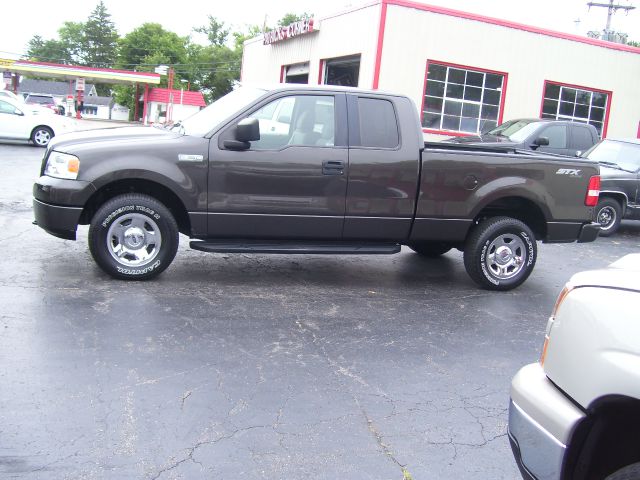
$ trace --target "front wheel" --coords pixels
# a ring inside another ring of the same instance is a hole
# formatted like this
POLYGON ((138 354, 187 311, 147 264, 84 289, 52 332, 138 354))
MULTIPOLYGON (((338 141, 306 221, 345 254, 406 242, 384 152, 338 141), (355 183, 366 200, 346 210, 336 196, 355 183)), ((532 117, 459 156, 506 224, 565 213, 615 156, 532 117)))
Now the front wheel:
POLYGON ((595 210, 595 219, 601 226, 599 235, 603 237, 609 236, 615 233, 618 229, 620 225, 622 213, 622 208, 619 202, 612 198, 603 197, 599 201, 595 210))
POLYGON ((115 197, 103 205, 92 218, 88 238, 90 251, 95 261, 103 270, 114 278, 132 280, 145 280, 155 277, 167 268, 175 257, 178 245, 178 229, 174 218, 165 206, 150 196, 138 194, 128 194, 115 197))
POLYGON ((509 217, 493 217, 481 221, 474 229, 465 242, 464 257, 464 264, 467 272, 472 279, 483 288, 504 291, 513 289, 520 285, 526 280, 533 270, 537 256, 537 247, 534 234, 527 225, 520 221, 509 217))
POLYGON ((46 147, 52 139, 54 135, 53 131, 48 127, 44 126, 38 126, 32 131, 31 139, 36 146, 41 147, 46 147))

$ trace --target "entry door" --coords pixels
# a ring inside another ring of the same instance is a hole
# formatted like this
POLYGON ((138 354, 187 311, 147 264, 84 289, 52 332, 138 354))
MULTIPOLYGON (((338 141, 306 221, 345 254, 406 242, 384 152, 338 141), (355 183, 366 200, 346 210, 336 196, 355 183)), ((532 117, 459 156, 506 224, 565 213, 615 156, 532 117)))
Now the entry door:
POLYGON ((210 154, 208 211, 208 232, 210 237, 263 238, 308 238, 341 239, 344 219, 348 166, 348 150, 346 146, 346 133, 336 135, 338 116, 335 111, 347 111, 344 95, 321 95, 288 94, 259 105, 248 117, 259 118, 261 139, 252 143, 248 150, 236 151, 223 148, 223 140, 233 135, 234 125, 211 140, 210 154))

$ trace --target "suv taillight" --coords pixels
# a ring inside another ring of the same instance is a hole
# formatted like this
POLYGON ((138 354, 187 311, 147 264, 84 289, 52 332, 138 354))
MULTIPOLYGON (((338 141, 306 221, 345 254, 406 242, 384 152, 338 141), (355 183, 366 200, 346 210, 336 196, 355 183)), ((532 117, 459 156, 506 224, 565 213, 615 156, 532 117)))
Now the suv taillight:
POLYGON ((593 176, 590 179, 587 192, 585 199, 585 205, 592 207, 597 205, 599 197, 600 189, 601 184, 599 175, 593 176))

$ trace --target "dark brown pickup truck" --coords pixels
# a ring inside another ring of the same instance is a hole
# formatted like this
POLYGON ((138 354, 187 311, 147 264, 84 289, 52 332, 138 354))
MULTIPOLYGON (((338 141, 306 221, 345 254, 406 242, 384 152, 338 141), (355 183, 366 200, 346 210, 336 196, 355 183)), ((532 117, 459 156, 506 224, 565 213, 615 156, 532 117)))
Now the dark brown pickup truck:
POLYGON ((531 273, 537 257, 536 238, 545 242, 589 242, 597 237, 599 225, 591 222, 599 188, 598 164, 582 159, 562 159, 512 149, 424 143, 417 111, 412 101, 404 96, 343 88, 283 86, 272 89, 240 87, 192 117, 169 129, 130 127, 59 136, 47 147, 40 177, 34 186, 34 211, 37 224, 52 235, 74 240, 78 224, 89 224, 89 246, 96 263, 111 276, 124 279, 148 279, 166 270, 177 252, 179 231, 191 238, 190 247, 209 252, 301 253, 308 254, 392 254, 405 244, 421 255, 438 256, 455 247, 463 251, 465 268, 473 280, 487 289, 506 290, 519 286, 531 273))

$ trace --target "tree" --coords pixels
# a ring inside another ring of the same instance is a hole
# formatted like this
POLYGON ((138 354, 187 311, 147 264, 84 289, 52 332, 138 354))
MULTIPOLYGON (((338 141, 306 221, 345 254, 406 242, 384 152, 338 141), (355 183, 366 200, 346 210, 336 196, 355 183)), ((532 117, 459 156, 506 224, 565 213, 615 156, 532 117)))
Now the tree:
POLYGON ((230 30, 225 28, 224 22, 219 21, 211 15, 208 15, 209 24, 204 26, 194 28, 193 30, 198 33, 201 33, 206 35, 211 45, 220 46, 224 45, 227 40, 230 30))
POLYGON ((116 61, 117 55, 117 43, 119 36, 114 24, 111 20, 111 16, 107 11, 103 1, 101 0, 90 15, 87 21, 84 25, 84 63, 91 66, 101 68, 106 68, 113 65, 116 61))
POLYGON ((640 41, 628 41, 627 44, 631 46, 640 48, 640 41))
POLYGON ((62 43, 56 40, 44 40, 40 35, 36 35, 30 39, 27 45, 27 50, 26 57, 32 60, 39 61, 43 61, 57 63, 71 63, 71 59, 68 52, 62 43))
MULTIPOLYGON (((173 32, 165 30, 159 23, 145 23, 119 40, 118 45, 118 58, 117 65, 123 69, 142 71, 153 71, 159 65, 177 66, 183 67, 187 59, 187 52, 188 38, 179 36, 173 32)), ((132 115, 135 108, 135 92, 133 87, 125 86, 118 86, 114 88, 116 103, 128 106, 132 115)), ((161 84, 165 86, 167 81, 165 76, 161 84)))
POLYGON ((313 14, 308 13, 304 12, 301 14, 288 13, 277 22, 277 27, 284 27, 296 22, 309 19, 313 17, 313 14))

